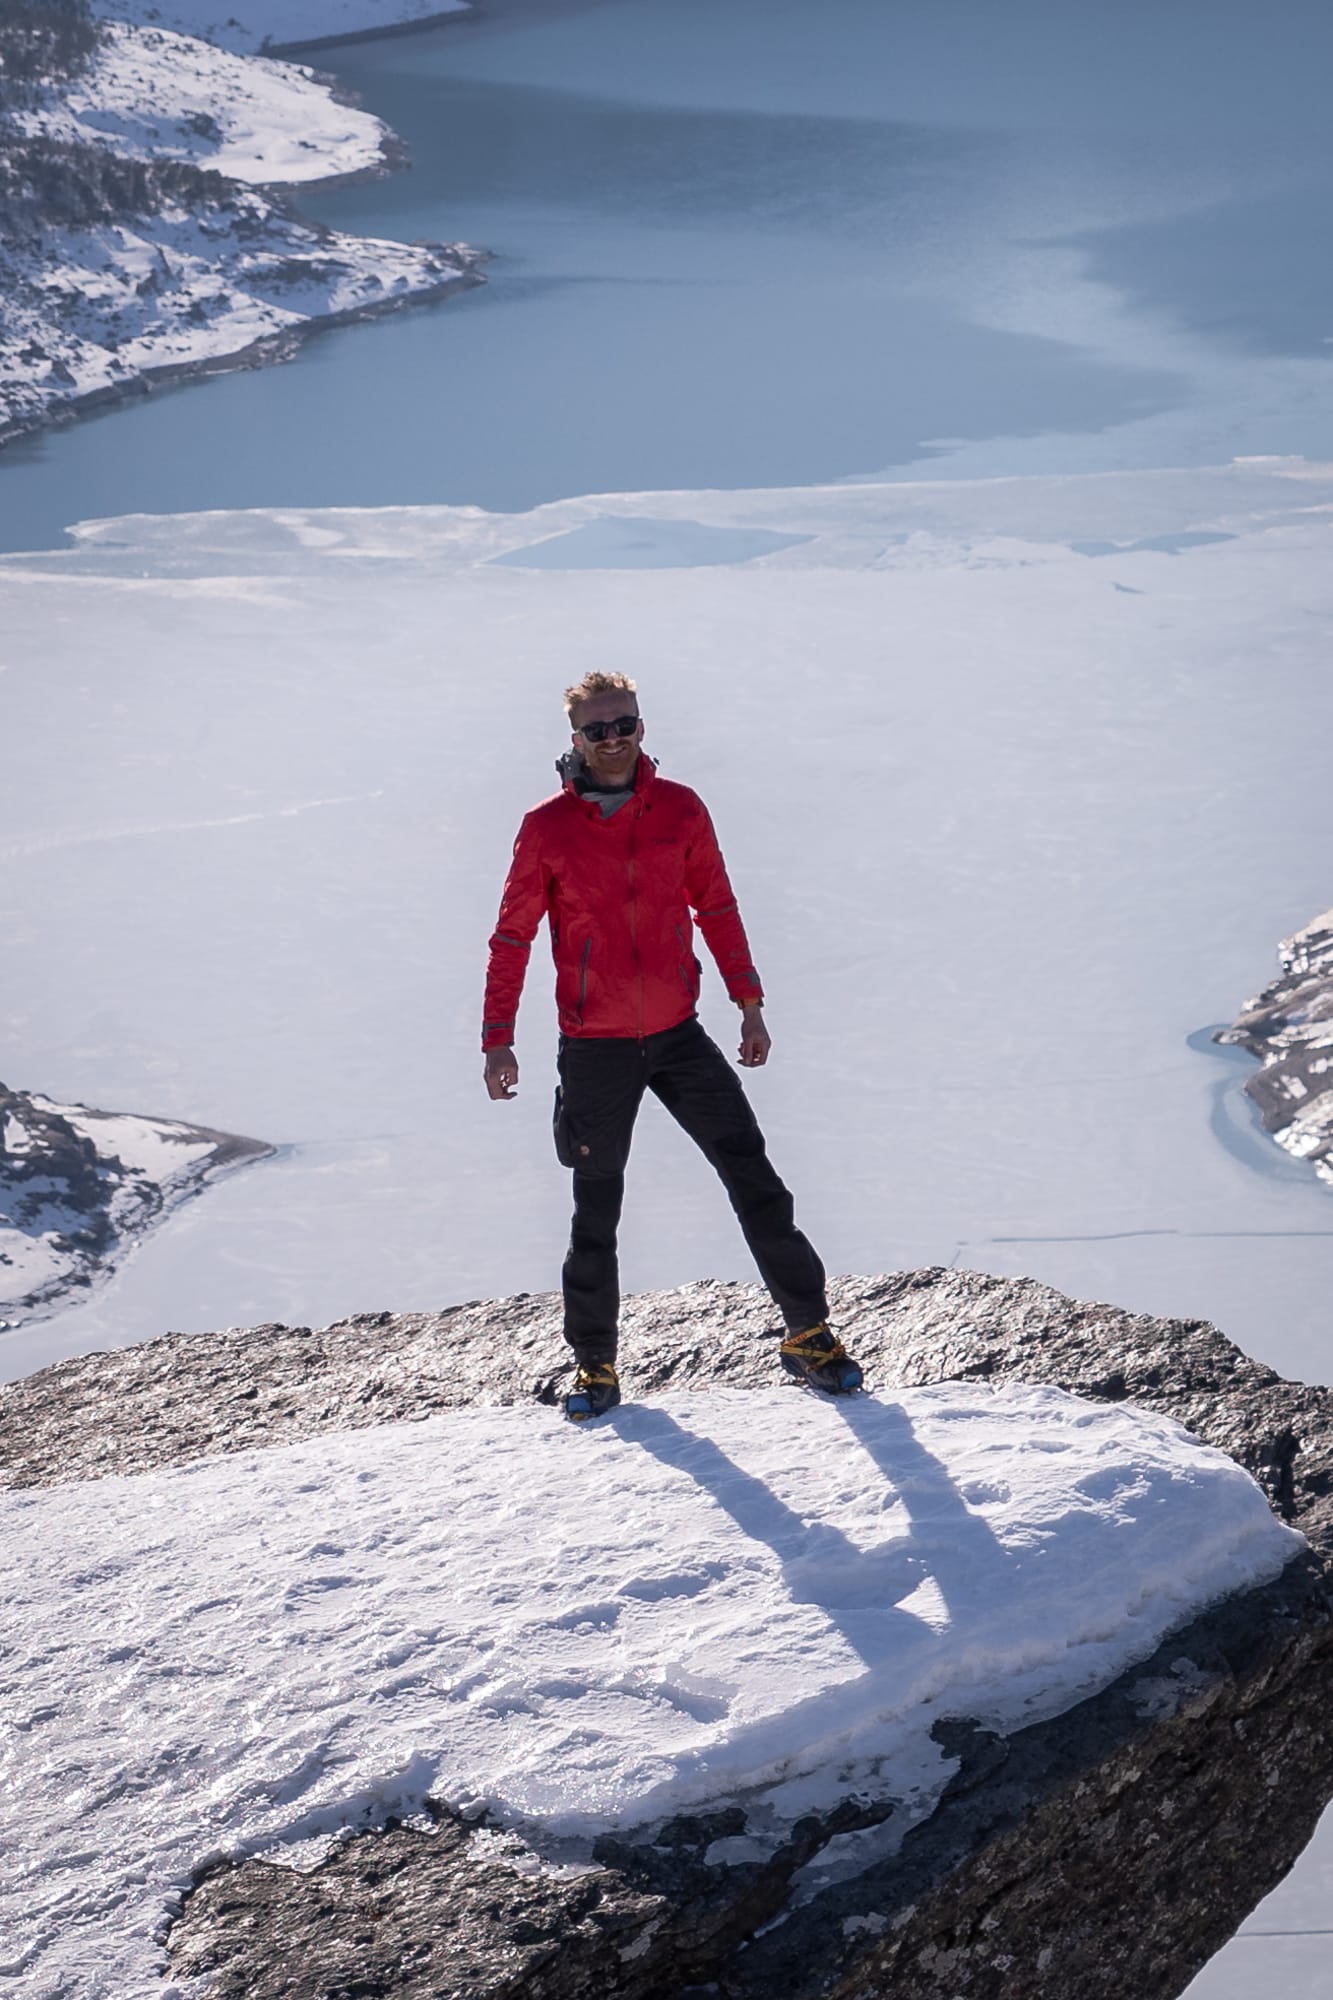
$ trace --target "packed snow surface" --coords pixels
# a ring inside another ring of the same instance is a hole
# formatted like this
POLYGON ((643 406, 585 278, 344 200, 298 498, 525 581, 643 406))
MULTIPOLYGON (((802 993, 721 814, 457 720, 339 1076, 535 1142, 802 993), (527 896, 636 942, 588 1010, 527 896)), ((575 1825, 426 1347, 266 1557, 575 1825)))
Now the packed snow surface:
POLYGON ((468 0, 253 0, 217 5, 211 0, 138 0, 93 0, 93 14, 102 18, 163 25, 241 53, 254 53, 265 47, 380 32, 421 24, 449 13, 468 11, 468 0))
MULTIPOLYGON (((162 1994, 162 1930, 193 1868, 220 1852, 310 1861, 330 1835, 439 1798, 465 1808, 487 1805, 542 1850, 716 1800, 746 1799, 753 1839, 856 1788, 896 1800, 900 1829, 929 1811, 951 1767, 928 1736, 936 1718, 962 1714, 1005 1731, 1061 1711, 1150 1653, 1165 1633, 1220 1596, 1274 1577, 1301 1545, 1242 1470, 1165 1418, 1040 1387, 952 1385, 835 1406, 788 1388, 670 1396, 577 1432, 543 1407, 479 1409, 136 1476, 3 1495, 5 1794, 22 1803, 5 1836, 2 1969, 26 1996, 77 1991, 86 2000, 162 1994)), ((1144 1704, 1161 1707, 1161 1679, 1143 1684, 1144 1704)))
POLYGON ((369 113, 340 102, 310 70, 288 63, 242 57, 181 34, 114 21, 85 70, 69 81, 46 86, 33 105, 8 113, 8 124, 25 136, 96 145, 124 158, 187 161, 245 182, 298 183, 368 170, 380 165, 388 127, 369 113))

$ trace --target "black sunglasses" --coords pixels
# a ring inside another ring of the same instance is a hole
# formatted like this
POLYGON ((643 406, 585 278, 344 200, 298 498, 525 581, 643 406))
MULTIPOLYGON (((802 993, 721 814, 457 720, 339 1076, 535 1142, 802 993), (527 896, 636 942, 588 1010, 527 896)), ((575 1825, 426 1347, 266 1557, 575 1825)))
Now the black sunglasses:
POLYGON ((640 722, 640 716, 626 714, 609 721, 592 721, 580 727, 577 732, 590 742, 599 743, 613 735, 620 738, 627 738, 634 734, 640 722))

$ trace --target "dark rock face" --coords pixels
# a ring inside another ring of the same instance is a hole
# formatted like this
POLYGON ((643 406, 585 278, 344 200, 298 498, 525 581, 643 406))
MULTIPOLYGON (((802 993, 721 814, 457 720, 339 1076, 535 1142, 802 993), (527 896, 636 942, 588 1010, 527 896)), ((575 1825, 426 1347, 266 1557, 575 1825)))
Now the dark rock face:
POLYGON ((1246 1084, 1246 1090, 1260 1110, 1264 1126, 1287 1151, 1310 1162, 1322 1179, 1333 1185, 1333 912, 1331 908, 1279 946, 1281 976, 1248 1002, 1232 1027, 1214 1036, 1219 1043, 1245 1046, 1263 1066, 1246 1084))
POLYGON ((31 1219, 31 1206, 38 1183, 57 1182, 69 1207, 87 1216, 89 1240, 99 1246, 104 1244, 109 1230, 105 1211, 110 1192, 99 1171, 99 1156, 92 1139, 78 1132, 46 1099, 11 1090, 0 1082, 0 1177, 14 1204, 20 1224, 31 1219))
MULTIPOLYGON (((1101 1693, 1061 1716, 1001 1740, 962 1719, 940 1723, 935 1734, 960 1766, 941 1803, 890 1858, 821 1882, 824 1843, 852 1848, 885 1810, 848 1797, 832 1820, 803 1822, 787 1848, 759 1863, 709 1865, 709 1846, 744 1826, 742 1805, 599 1842, 586 1871, 539 1870, 521 1842, 439 1808, 433 1831, 399 1827, 355 1837, 306 1875, 254 1861, 207 1870, 168 1940, 173 1970, 212 1973, 221 2000, 330 2000, 386 1994, 413 2000, 691 2000, 704 1993, 753 2000, 1169 2000, 1293 1863, 1333 1790, 1333 1391, 1285 1382, 1202 1323, 1152 1319, 1070 1299, 1030 1282, 935 1269, 835 1285, 839 1329, 866 1366, 872 1393, 955 1378, 1052 1382, 1090 1398, 1134 1401, 1171 1415, 1245 1465, 1312 1547, 1273 1584, 1213 1607, 1101 1693)), ((279 1326, 157 1341, 138 1349, 68 1361, 0 1391, 0 1475, 15 1485, 97 1476, 487 1401, 554 1400, 570 1368, 559 1338, 559 1301, 546 1296, 473 1304, 435 1315, 370 1314, 318 1332, 279 1326)), ((778 1375, 771 1309, 757 1287, 706 1283, 627 1302, 621 1360, 627 1395, 701 1382, 768 1383, 778 1375)))
POLYGON ((255 1863, 212 1870, 190 1901, 188 1921, 177 1928, 170 1958, 176 1974, 213 1973, 218 2000, 329 2000, 346 1995, 466 1995, 469 2000, 565 2000, 565 1996, 645 1996, 680 1992, 693 1967, 705 1981, 750 1933, 779 1913, 792 1876, 829 1838, 884 1817, 850 1802, 835 1815, 798 1822, 792 1841, 764 1864, 709 1868, 703 1858, 712 1841, 744 1832, 742 1809, 672 1820, 639 1845, 607 1839, 597 1843, 596 1866, 573 1876, 517 1873, 512 1859, 486 1853, 486 1838, 443 1809, 432 1833, 395 1827, 351 1841, 307 1876, 255 1863), (295 1953, 275 1940, 302 1939, 295 1953))
POLYGON ((129 1246, 218 1172, 270 1154, 273 1149, 261 1142, 174 1121, 120 1118, 78 1105, 59 1105, 42 1095, 10 1089, 0 1082, 0 1325, 15 1324, 50 1312, 110 1273, 129 1246), (124 1158, 127 1127, 165 1158, 153 1170, 124 1158))
POLYGON ((9 0, 0 7, 0 109, 24 102, 32 87, 56 78, 77 75, 97 45, 101 29, 90 16, 87 0, 45 0, 45 4, 14 4, 9 0))
POLYGON ((88 228, 133 216, 140 218, 172 205, 218 208, 226 199, 230 185, 219 174, 176 160, 146 161, 121 156, 104 149, 74 142, 20 138, 7 132, 0 156, 0 219, 9 242, 37 241, 43 230, 65 227, 88 228))

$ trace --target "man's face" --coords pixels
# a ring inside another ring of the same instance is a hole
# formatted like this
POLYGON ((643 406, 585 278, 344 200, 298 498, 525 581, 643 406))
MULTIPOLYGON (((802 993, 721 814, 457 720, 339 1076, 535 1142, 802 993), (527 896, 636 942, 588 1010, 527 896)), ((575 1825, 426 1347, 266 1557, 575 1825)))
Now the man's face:
POLYGON ((638 718, 637 698, 631 693, 611 691, 588 698, 579 704, 570 716, 574 745, 595 780, 613 787, 624 785, 631 779, 640 754, 639 748, 643 735, 643 724, 638 718), (612 732, 596 742, 583 733, 587 725, 614 722, 625 716, 636 717, 636 728, 630 736, 620 736, 612 732))

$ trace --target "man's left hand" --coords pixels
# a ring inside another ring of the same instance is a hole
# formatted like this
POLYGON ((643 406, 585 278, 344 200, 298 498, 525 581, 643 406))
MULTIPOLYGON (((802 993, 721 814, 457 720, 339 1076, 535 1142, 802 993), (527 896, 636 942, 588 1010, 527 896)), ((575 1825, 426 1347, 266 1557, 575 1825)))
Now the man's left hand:
POLYGON ((764 1021, 761 1007, 757 1004, 743 1008, 741 1040, 739 1048, 739 1062, 742 1067, 758 1067, 766 1064, 771 1046, 771 1039, 764 1021))

